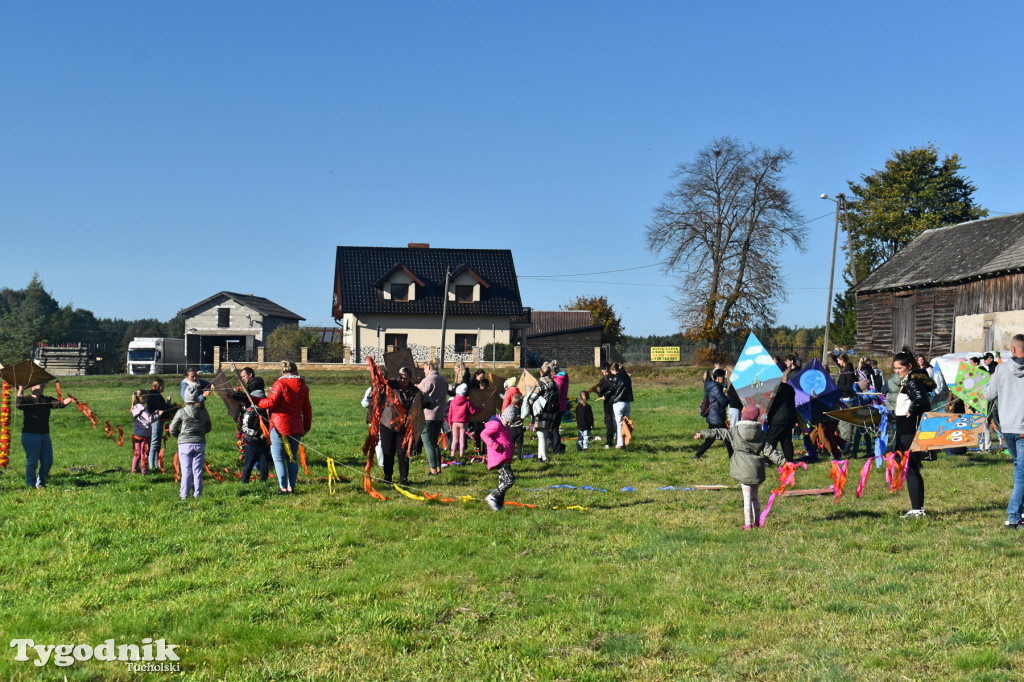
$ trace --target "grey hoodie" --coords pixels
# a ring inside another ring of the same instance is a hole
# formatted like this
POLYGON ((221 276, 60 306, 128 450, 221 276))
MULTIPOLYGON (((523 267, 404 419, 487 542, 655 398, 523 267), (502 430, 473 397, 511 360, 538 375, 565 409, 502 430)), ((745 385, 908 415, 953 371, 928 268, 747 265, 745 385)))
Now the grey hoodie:
POLYGON ((197 443, 206 444, 206 434, 212 430, 212 422, 206 409, 199 404, 189 403, 177 411, 169 427, 170 434, 178 439, 178 443, 197 443))
POLYGON ((990 401, 998 398, 998 407, 1000 427, 1003 433, 1024 434, 1024 358, 1015 358, 1011 357, 999 364, 984 388, 984 397, 990 401))
POLYGON ((713 437, 717 439, 729 441, 733 449, 730 465, 730 476, 741 484, 748 485, 758 485, 766 480, 764 460, 765 456, 778 466, 785 464, 785 457, 766 442, 766 434, 757 421, 739 421, 733 428, 709 428, 700 432, 701 438, 713 437))

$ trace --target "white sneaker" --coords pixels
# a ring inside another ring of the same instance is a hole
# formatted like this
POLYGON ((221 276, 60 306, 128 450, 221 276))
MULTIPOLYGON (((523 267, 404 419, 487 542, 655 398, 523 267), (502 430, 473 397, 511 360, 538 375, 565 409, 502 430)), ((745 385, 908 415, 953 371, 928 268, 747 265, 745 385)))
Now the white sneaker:
POLYGON ((500 511, 500 507, 495 499, 490 495, 485 496, 485 501, 490 508, 495 512, 500 511))
POLYGON ((926 516, 926 513, 924 509, 912 509, 907 512, 900 517, 903 518, 921 518, 926 516))

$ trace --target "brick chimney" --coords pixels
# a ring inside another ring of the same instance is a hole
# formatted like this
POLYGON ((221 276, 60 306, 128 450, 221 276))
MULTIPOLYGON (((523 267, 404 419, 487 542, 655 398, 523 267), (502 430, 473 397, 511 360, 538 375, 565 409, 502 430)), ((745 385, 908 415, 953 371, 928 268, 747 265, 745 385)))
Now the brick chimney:
POLYGON ((414 248, 425 249, 430 248, 429 243, 408 243, 408 248, 414 248))

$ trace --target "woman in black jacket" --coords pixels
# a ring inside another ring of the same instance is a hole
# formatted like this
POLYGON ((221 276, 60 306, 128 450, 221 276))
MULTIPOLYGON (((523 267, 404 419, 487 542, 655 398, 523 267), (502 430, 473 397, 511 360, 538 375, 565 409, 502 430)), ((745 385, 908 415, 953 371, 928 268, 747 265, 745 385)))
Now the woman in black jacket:
POLYGON ((624 443, 622 428, 622 419, 630 415, 630 408, 633 398, 631 378, 621 363, 613 363, 610 369, 613 380, 613 389, 612 394, 613 408, 616 430, 616 449, 623 449, 624 443))
POLYGON ((765 420, 768 427, 765 441, 773 447, 781 449, 787 462, 792 462, 794 458, 793 435, 797 420, 796 397, 794 388, 788 383, 789 370, 787 370, 777 389, 765 420))
MULTIPOLYGON (((905 349, 893 357, 893 369, 900 383, 895 402, 895 443, 893 449, 898 452, 909 452, 922 415, 931 408, 929 392, 935 389, 935 383, 924 371, 915 368, 914 356, 905 349)), ((924 503, 924 485, 921 473, 921 463, 926 453, 910 451, 906 479, 911 508, 902 518, 919 518, 925 516, 924 503)))

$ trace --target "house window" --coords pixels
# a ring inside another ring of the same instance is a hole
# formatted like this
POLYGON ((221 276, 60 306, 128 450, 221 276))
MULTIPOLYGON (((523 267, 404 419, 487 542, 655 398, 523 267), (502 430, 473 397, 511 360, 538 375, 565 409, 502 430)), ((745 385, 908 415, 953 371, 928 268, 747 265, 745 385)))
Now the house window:
POLYGON ((218 327, 222 328, 226 328, 230 326, 230 308, 218 308, 217 312, 218 314, 218 327))
POLYGON ((391 352, 403 349, 408 347, 408 334, 385 334, 385 340, 386 352, 391 352))
POLYGON ((455 353, 469 353, 476 346, 477 340, 477 335, 473 334, 455 334, 455 353))
POLYGON ((455 300, 459 303, 470 303, 474 302, 474 285, 455 285, 455 300))
POLYGON ((409 292, 410 284, 405 284, 391 283, 391 296, 392 300, 400 302, 409 302, 409 292))

